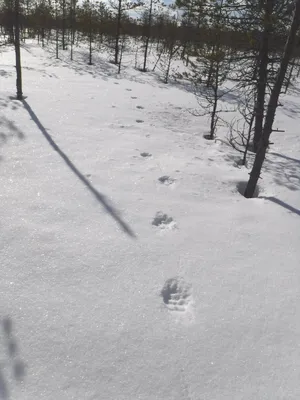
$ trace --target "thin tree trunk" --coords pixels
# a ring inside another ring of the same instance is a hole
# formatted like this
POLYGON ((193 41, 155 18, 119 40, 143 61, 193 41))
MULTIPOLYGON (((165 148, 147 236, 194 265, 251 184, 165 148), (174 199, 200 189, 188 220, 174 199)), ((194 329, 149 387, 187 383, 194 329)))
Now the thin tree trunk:
POLYGON ((70 18, 71 28, 70 26, 71 32, 71 40, 70 47, 71 45, 70 54, 70 58, 72 62, 73 60, 73 54, 74 36, 74 12, 73 8, 74 6, 74 2, 75 1, 71 0, 70 9, 70 18))
POLYGON ((169 51, 169 55, 167 67, 165 78, 165 82, 166 84, 168 83, 170 71, 171 63, 173 56, 174 43, 171 43, 169 51))
POLYGON ((147 58, 148 54, 148 50, 151 33, 152 17, 153 0, 150 0, 149 16, 148 20, 147 35, 145 45, 144 59, 143 72, 146 72, 147 58))
POLYGON ((120 58, 118 68, 118 74, 120 74, 121 70, 121 66, 122 62, 123 54, 125 42, 125 36, 124 34, 121 45, 120 58))
POLYGON ((295 57, 292 63, 291 67, 287 80, 285 88, 285 92, 284 93, 286 94, 291 84, 293 74, 296 60, 295 61, 295 57))
POLYGON ((262 166, 264 161, 267 148, 269 144, 269 139, 271 134, 277 108, 279 98, 286 74, 289 62, 292 56, 294 47, 296 42, 296 37, 300 24, 300 0, 296 0, 294 15, 288 38, 286 43, 283 57, 281 61, 280 66, 273 89, 270 96, 263 132, 260 140, 258 149, 244 196, 247 198, 252 198, 260 175, 262 166))
POLYGON ((257 97, 255 107, 255 118, 254 135, 253 144, 254 152, 256 152, 258 148, 259 141, 261 137, 263 128, 264 110, 266 90, 267 85, 268 73, 268 64, 269 60, 268 56, 269 50, 269 40, 272 28, 272 16, 274 5, 274 0, 266 0, 264 12, 264 22, 265 26, 262 35, 261 45, 259 55, 259 69, 258 74, 257 93, 257 97))
POLYGON ((121 26, 122 7, 122 0, 119 0, 118 5, 117 24, 116 32, 115 45, 115 51, 114 64, 118 65, 119 51, 120 32, 121 26))
POLYGON ((247 156, 250 144, 252 129, 252 128, 254 121, 255 116, 253 113, 249 122, 248 131, 248 133, 246 143, 245 150, 243 156, 242 165, 246 165, 247 156))
POLYGON ((66 50, 65 38, 66 22, 66 0, 63 0, 62 5, 62 49, 65 50, 66 50))
POLYGON ((211 116, 210 135, 210 139, 213 140, 215 136, 216 127, 217 121, 217 115, 219 87, 219 72, 220 66, 218 60, 217 63, 215 73, 215 84, 213 87, 214 95, 214 99, 213 108, 211 116))
POLYGON ((23 99, 22 86, 22 71, 21 64, 20 43, 20 25, 19 21, 20 11, 20 5, 19 0, 15 0, 15 22, 14 43, 15 47, 16 67, 16 73, 17 77, 16 78, 17 97, 18 101, 23 99))
POLYGON ((163 53, 163 48, 159 54, 158 58, 152 70, 154 72, 160 60, 163 53))
POLYGON ((92 16, 90 11, 89 22, 89 63, 87 64, 92 65, 92 16))
POLYGON ((57 0, 56 2, 55 14, 56 20, 56 59, 60 58, 59 57, 58 55, 59 49, 59 38, 58 21, 58 9, 57 0))

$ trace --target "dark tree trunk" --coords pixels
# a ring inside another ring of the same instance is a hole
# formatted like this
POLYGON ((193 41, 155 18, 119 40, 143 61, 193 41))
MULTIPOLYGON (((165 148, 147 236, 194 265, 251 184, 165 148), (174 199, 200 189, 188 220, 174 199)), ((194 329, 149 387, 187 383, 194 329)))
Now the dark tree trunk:
POLYGON ((118 65, 119 59, 118 61, 119 55, 119 47, 120 35, 121 25, 122 7, 122 0, 119 0, 118 5, 117 23, 116 32, 115 45, 115 49, 114 64, 118 65))
POLYGON ((259 61, 258 59, 259 67, 258 73, 257 92, 257 96, 255 108, 255 120, 254 133, 253 146, 254 152, 257 152, 258 148, 259 141, 261 137, 263 128, 264 111, 266 90, 267 85, 268 73, 268 66, 269 58, 268 60, 269 48, 269 40, 273 24, 272 21, 272 16, 274 5, 274 0, 266 0, 264 12, 264 30, 262 34, 261 44, 259 54, 259 61))
POLYGON ((66 0, 63 0, 62 5, 62 49, 65 50, 66 50, 65 38, 66 24, 66 0))
POLYGON ((289 74, 287 78, 286 84, 285 87, 285 92, 284 92, 286 95, 291 84, 292 79, 295 65, 296 61, 294 57, 294 61, 293 59, 289 74))
POLYGON ((218 90, 215 86, 213 89, 214 91, 213 108, 211 114, 210 131, 210 135, 209 139, 212 140, 214 139, 215 135, 216 128, 216 124, 218 100, 218 90))
POLYGON ((56 4, 55 12, 56 24, 56 59, 60 58, 59 57, 58 53, 59 51, 59 34, 58 19, 58 15, 57 2, 56 4))
POLYGON ((19 19, 20 15, 20 5, 19 0, 15 0, 15 22, 14 43, 15 47, 16 67, 16 79, 17 97, 18 101, 23 99, 22 86, 22 71, 21 64, 20 43, 20 23, 19 19))
POLYGON ((300 0, 297 0, 295 4, 295 8, 293 20, 288 38, 286 44, 283 57, 280 64, 280 68, 276 78, 275 84, 270 96, 263 132, 260 140, 258 149, 248 183, 244 194, 246 198, 252 198, 260 175, 262 166, 264 161, 267 148, 269 144, 269 139, 271 134, 277 108, 279 98, 286 74, 289 62, 292 56, 294 47, 295 46, 297 33, 300 25, 300 0))
POLYGON ((167 84, 169 79, 171 63, 173 56, 175 52, 174 51, 174 45, 173 41, 170 45, 169 50, 169 54, 167 68, 165 78, 165 83, 167 84))
POLYGON ((120 74, 121 70, 122 60, 124 48, 125 42, 125 35, 124 35, 122 40, 120 53, 120 57, 118 67, 118 74, 120 74))
POLYGON ((92 38, 93 40, 92 35, 92 16, 90 12, 89 21, 89 63, 87 64, 92 65, 92 38))
POLYGON ((146 38, 145 47, 144 58, 143 71, 146 72, 146 70, 148 51, 149 43, 151 34, 152 18, 153 0, 150 0, 149 14, 147 30, 147 34, 146 38))
POLYGON ((70 54, 70 58, 72 62, 73 60, 73 55, 74 37, 74 25, 75 8, 75 4, 74 0, 71 0, 70 9, 70 21, 71 27, 70 25, 71 33, 71 40, 70 47, 71 45, 70 54))

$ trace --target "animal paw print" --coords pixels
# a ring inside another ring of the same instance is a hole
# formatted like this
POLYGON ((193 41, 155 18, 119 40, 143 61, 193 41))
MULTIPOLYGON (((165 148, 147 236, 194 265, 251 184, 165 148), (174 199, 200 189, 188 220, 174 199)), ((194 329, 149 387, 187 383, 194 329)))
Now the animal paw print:
POLYGON ((192 295, 192 289, 191 285, 186 282, 183 278, 179 277, 174 277, 176 278, 171 278, 166 281, 164 286, 161 292, 161 295, 165 304, 170 311, 176 311, 183 312, 187 311, 189 305, 191 301, 192 295))

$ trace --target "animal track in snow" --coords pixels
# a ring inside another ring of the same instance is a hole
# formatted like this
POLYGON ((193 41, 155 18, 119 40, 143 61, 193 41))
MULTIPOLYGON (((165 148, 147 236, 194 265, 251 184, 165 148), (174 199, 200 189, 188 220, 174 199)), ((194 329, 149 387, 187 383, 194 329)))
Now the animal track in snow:
POLYGON ((128 88, 126 88, 126 91, 132 91, 132 89, 128 88))
POLYGON ((175 181, 176 180, 166 175, 164 176, 160 176, 162 177, 158 178, 159 182, 163 184, 168 186, 174 183, 175 181))
POLYGON ((187 310, 192 298, 192 286, 186 282, 182 277, 174 277, 176 278, 171 278, 166 281, 161 291, 161 295, 165 304, 170 311, 176 311, 183 312, 187 311, 187 310))
POLYGON ((145 120, 137 119, 136 122, 139 123, 143 123, 144 121, 145 120))
POLYGON ((138 109, 144 109, 144 107, 143 106, 139 106, 139 105, 135 107, 138 109))
POLYGON ((131 99, 137 99, 137 97, 136 96, 132 96, 131 99))
POLYGON ((159 227, 163 229, 167 228, 172 229, 176 228, 176 224, 172 217, 170 217, 166 214, 162 213, 160 210, 159 212, 157 212, 152 222, 152 225, 159 227))
POLYGON ((144 152, 140 153, 141 156, 145 158, 148 158, 152 156, 152 154, 147 152, 144 152))

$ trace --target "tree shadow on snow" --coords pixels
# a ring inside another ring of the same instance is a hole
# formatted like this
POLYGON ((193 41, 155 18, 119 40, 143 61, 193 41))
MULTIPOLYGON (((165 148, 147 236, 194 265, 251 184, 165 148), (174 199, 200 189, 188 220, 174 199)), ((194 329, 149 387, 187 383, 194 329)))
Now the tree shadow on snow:
POLYGON ((275 183, 281 186, 283 186, 293 191, 300 190, 300 160, 295 159, 278 153, 273 153, 269 152, 267 155, 264 165, 264 169, 272 175, 275 183))
POLYGON ((0 98, 0 147, 5 145, 11 140, 15 138, 22 140, 26 137, 25 136, 21 129, 12 121, 3 115, 2 116, 1 109, 8 109, 11 111, 17 110, 20 106, 19 102, 11 98, 0 98))
POLYGON ((9 380, 11 383, 11 379, 7 379, 5 375, 9 373, 10 378, 12 376, 14 380, 18 382, 23 381, 26 373, 26 368, 25 363, 21 360, 20 355, 19 346, 13 331, 13 323, 11 317, 5 317, 0 320, 0 324, 3 337, 1 341, 2 343, 2 347, 1 351, 4 353, 1 356, 2 361, 0 369, 0 400, 8 400, 10 397, 9 384, 9 380))
POLYGON ((68 157, 59 147, 52 138, 40 121, 28 103, 24 99, 23 101, 24 106, 30 116, 46 139, 51 146, 60 156, 71 170, 78 178, 90 192, 118 224, 126 234, 133 238, 137 237, 136 236, 127 223, 123 221, 118 212, 109 202, 104 195, 97 191, 81 172, 75 166, 68 157))
POLYGON ((298 118, 299 114, 299 104, 294 101, 286 99, 283 99, 281 109, 284 114, 290 118, 294 119, 298 118))
MULTIPOLYGON (((92 57, 92 65, 88 65, 89 59, 89 55, 87 50, 81 50, 76 49, 73 62, 70 60, 68 52, 64 53, 61 49, 59 53, 59 58, 43 64, 46 67, 53 67, 53 65, 71 69, 77 74, 82 76, 89 75, 95 78, 100 78, 107 82, 110 78, 117 79, 125 79, 129 81, 141 84, 146 84, 156 88, 158 84, 160 89, 168 89, 175 87, 183 91, 194 93, 194 85, 187 80, 174 78, 172 74, 170 75, 168 84, 164 84, 164 73, 159 74, 150 70, 147 73, 143 72, 137 68, 132 68, 132 63, 129 64, 123 61, 120 74, 118 74, 118 66, 111 62, 109 57, 105 57, 102 53, 94 50, 92 57)), ((48 48, 48 50, 53 57, 55 57, 55 49, 48 48)))
MULTIPOLYGON (((118 66, 110 63, 106 60, 102 59, 97 53, 94 53, 92 59, 92 65, 88 65, 89 57, 87 51, 77 51, 74 59, 72 62, 69 58, 65 57, 61 50, 59 59, 51 60, 51 62, 43 63, 44 67, 53 67, 53 65, 66 68, 73 70, 77 74, 82 76, 86 75, 90 75, 94 78, 101 78, 106 81, 110 78, 116 78, 121 76, 117 74, 118 70, 118 66)), ((49 50, 50 54, 55 54, 54 50, 49 50)))
POLYGON ((272 196, 268 197, 262 196, 260 198, 271 201, 272 202, 286 209, 295 214, 300 216, 300 210, 288 204, 283 201, 272 196))

